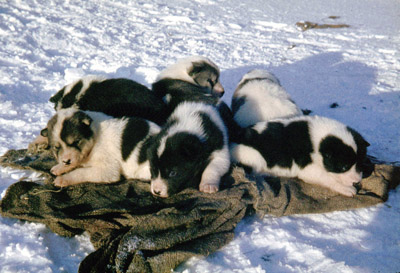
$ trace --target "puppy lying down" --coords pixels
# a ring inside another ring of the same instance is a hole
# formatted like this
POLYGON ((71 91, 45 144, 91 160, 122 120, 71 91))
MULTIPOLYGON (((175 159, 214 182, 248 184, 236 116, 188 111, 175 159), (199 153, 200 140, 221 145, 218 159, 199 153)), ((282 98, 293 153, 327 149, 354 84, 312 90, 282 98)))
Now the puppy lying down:
POLYGON ((252 168, 256 172, 286 177, 297 177, 305 182, 320 185, 346 196, 353 197, 356 193, 356 189, 353 184, 361 181, 362 177, 361 167, 365 159, 368 144, 359 133, 337 121, 323 117, 313 116, 302 116, 286 119, 278 119, 266 122, 261 122, 245 129, 244 136, 240 143, 232 143, 230 149, 232 160, 252 168))
POLYGON ((210 193, 218 191, 221 177, 228 172, 230 165, 230 160, 228 144, 228 135, 224 124, 217 109, 213 106, 198 102, 184 102, 178 105, 159 134, 156 138, 150 149, 151 183, 151 191, 155 196, 162 197, 167 197, 186 188, 199 188, 200 191, 210 193))
POLYGON ((46 129, 42 130, 42 134, 49 139, 49 144, 58 162, 51 170, 51 173, 57 176, 53 184, 61 187, 86 182, 118 182, 122 176, 128 179, 141 179, 150 180, 150 169, 146 154, 150 139, 160 131, 159 125, 140 118, 113 118, 99 112, 83 111, 72 108, 60 109, 49 121, 46 129))

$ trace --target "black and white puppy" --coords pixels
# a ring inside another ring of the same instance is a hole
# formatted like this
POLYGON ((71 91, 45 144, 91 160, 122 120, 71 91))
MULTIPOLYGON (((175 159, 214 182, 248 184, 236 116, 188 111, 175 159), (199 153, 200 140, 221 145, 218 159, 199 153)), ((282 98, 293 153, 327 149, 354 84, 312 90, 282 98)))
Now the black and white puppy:
POLYGON ((217 110, 213 106, 197 102, 183 102, 177 106, 158 136, 150 149, 151 185, 151 191, 153 195, 165 198, 186 188, 198 188, 203 192, 212 193, 218 191, 221 177, 229 170, 230 164, 230 160, 228 144, 228 138, 225 126, 217 110))
POLYGON ((220 98, 224 93, 224 89, 219 80, 220 72, 218 66, 209 59, 202 56, 193 56, 178 60, 178 62, 168 67, 159 74, 156 81, 152 86, 153 91, 165 101, 171 114, 177 106, 183 102, 201 102, 207 104, 216 106, 229 132, 229 137, 231 141, 240 138, 240 128, 233 119, 232 113, 229 107, 220 98))
MULTIPOLYGON (((164 123, 168 117, 169 113, 167 106, 160 97, 155 95, 150 89, 132 80, 123 78, 108 79, 101 76, 91 75, 82 78, 72 83, 65 86, 49 99, 53 104, 56 111, 63 109, 72 107, 82 110, 101 112, 114 117, 130 116, 143 118, 154 122, 160 125, 164 123)), ((41 134, 29 145, 34 150, 48 147, 48 139, 41 134)))
POLYGON ((128 179, 138 179, 151 180, 150 167, 147 158, 147 149, 150 144, 151 137, 159 133, 160 129, 158 125, 144 119, 134 117, 128 118, 114 118, 99 112, 83 111, 74 108, 60 109, 49 121, 47 127, 42 133, 49 138, 49 143, 58 162, 50 171, 56 176, 54 184, 61 187, 86 182, 118 182, 122 176, 128 179))
POLYGON ((250 126, 262 121, 268 121, 277 118, 285 118, 302 115, 302 111, 294 102, 290 97, 290 96, 282 86, 276 76, 265 70, 256 69, 250 71, 243 76, 236 89, 232 98, 232 110, 234 117, 234 119, 242 128, 250 126))
POLYGON ((202 56, 194 56, 182 59, 181 59, 176 63, 168 67, 160 73, 152 87, 153 92, 163 99, 168 105, 171 113, 177 105, 184 101, 199 101, 214 105, 218 103, 220 97, 224 94, 224 90, 219 80, 220 72, 218 66, 209 59, 202 56))
POLYGON ((326 187, 343 195, 351 197, 356 194, 356 188, 352 185, 362 180, 362 165, 365 159, 368 144, 359 133, 337 121, 319 116, 302 116, 286 119, 280 119, 267 122, 260 122, 253 126, 247 128, 241 143, 232 143, 230 148, 232 160, 252 168, 255 172, 287 177, 297 177, 305 182, 326 187))
POLYGON ((114 117, 132 116, 139 117, 152 121, 160 125, 166 121, 167 117, 167 112, 166 104, 147 87, 129 79, 121 78, 108 79, 101 76, 90 75, 82 78, 72 83, 65 86, 50 98, 50 102, 54 103, 54 107, 56 111, 61 109, 73 107, 82 110, 101 112, 114 117))

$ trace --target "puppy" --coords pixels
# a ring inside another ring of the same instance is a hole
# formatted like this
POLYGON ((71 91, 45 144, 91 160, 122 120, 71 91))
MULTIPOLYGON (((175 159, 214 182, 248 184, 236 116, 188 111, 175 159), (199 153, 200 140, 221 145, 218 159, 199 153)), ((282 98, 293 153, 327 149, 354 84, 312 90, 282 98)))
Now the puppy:
POLYGON ((230 162, 227 133, 224 124, 217 111, 213 106, 202 103, 194 102, 183 102, 177 106, 164 127, 159 134, 151 147, 149 156, 151 172, 151 191, 153 195, 160 197, 167 197, 184 189, 191 187, 195 188, 199 187, 200 191, 210 193, 218 191, 221 177, 229 170, 230 162))
POLYGON ((234 117, 234 120, 242 127, 247 127, 255 124, 258 122, 271 120, 277 118, 285 118, 302 115, 301 109, 296 105, 282 86, 277 78, 270 72, 263 70, 255 69, 257 70, 252 70, 243 76, 238 85, 233 95, 231 104, 234 117))
POLYGON ((100 112, 82 111, 74 108, 60 109, 49 121, 47 127, 41 132, 49 138, 49 143, 58 162, 51 170, 51 173, 57 176, 53 184, 61 187, 86 182, 103 182, 107 183, 120 181, 122 175, 128 179, 139 179, 150 180, 151 176, 147 154, 147 149, 150 144, 150 139, 160 131, 159 125, 137 117, 125 118, 113 118, 100 112))
POLYGON ((170 113, 182 102, 199 102, 216 106, 229 132, 229 139, 232 141, 240 138, 241 130, 240 126, 233 120, 233 115, 228 105, 220 99, 224 93, 224 89, 219 80, 220 72, 218 66, 209 59, 201 56, 193 56, 179 60, 174 64, 168 67, 160 73, 152 87, 153 92, 163 99, 168 106, 170 113))
POLYGON ((194 56, 178 60, 178 62, 168 67, 160 73, 152 87, 153 92, 163 99, 168 105, 171 112, 173 111, 178 104, 184 101, 199 101, 214 105, 218 103, 220 97, 224 94, 224 90, 219 80, 220 72, 218 66, 213 63, 210 59, 200 56, 194 56))
MULTIPOLYGON (((99 76, 90 75, 85 77, 65 86, 49 99, 53 104, 56 111, 67 108, 73 107, 82 110, 101 112, 114 117, 132 116, 146 119, 154 122, 160 125, 166 121, 168 114, 167 106, 162 100, 146 87, 132 80, 121 78, 109 79, 99 76)), ((48 139, 41 134, 29 145, 29 149, 34 151, 47 148, 48 144, 48 139)))
POLYGON ((56 111, 66 108, 74 107, 81 110, 101 112, 114 117, 132 116, 146 119, 154 122, 160 125, 166 121, 166 104, 148 88, 132 80, 123 78, 108 79, 100 76, 96 76, 90 75, 65 86, 50 98, 50 102, 54 103, 54 107, 56 111))
POLYGON ((368 144, 359 133, 337 121, 323 117, 313 116, 301 116, 288 119, 280 119, 267 122, 261 122, 247 128, 241 143, 232 143, 230 149, 232 160, 250 167, 256 172, 286 177, 297 177, 305 182, 326 187, 343 195, 351 197, 356 194, 356 188, 352 185, 362 180, 362 165, 365 159, 368 144))

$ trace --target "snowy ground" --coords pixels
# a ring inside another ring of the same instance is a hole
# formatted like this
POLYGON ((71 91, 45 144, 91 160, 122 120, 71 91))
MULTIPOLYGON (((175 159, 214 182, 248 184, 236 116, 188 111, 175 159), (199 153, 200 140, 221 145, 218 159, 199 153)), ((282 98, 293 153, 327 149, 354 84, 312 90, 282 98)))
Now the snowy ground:
MULTIPOLYGON (((274 72, 300 107, 310 109, 313 113, 337 119, 355 128, 371 143, 369 154, 388 162, 400 162, 400 6, 398 0, 316 0, 304 1, 256 0, 252 1, 230 0, 173 0, 135 1, 123 0, 79 1, 22 0, 18 1, 0 1, 0 155, 10 149, 24 149, 54 113, 48 98, 64 85, 86 74, 103 74, 113 77, 128 77, 150 86, 159 71, 179 58, 194 55, 208 56, 221 67, 221 80, 227 92, 224 99, 228 102, 241 76, 252 68, 264 68, 274 72), (298 21, 309 21, 322 24, 349 24, 350 28, 330 29, 313 29, 302 32, 295 26, 298 21), (337 103, 338 107, 330 108, 331 103, 337 103)), ((176 270, 184 272, 400 272, 400 190, 391 191, 388 203, 374 207, 352 211, 305 216, 249 218, 239 224, 236 230, 236 239, 218 252, 204 259, 191 259, 176 270)), ((45 226, 0 217, 0 272, 76 272, 80 261, 93 250, 86 236, 63 238, 52 233, 45 226)), ((7 187, 22 177, 38 180, 36 175, 0 167, 0 192, 3 196, 7 187)))

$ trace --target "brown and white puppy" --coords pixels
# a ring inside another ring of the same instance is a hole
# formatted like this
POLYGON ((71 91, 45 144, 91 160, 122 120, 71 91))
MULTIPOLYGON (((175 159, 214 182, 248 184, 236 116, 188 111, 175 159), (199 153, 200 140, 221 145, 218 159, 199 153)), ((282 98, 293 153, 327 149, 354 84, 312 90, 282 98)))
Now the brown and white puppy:
POLYGON ((151 176, 147 154, 147 149, 150 144, 150 139, 160 131, 159 125, 140 118, 114 118, 98 112, 84 111, 73 108, 59 110, 49 121, 46 129, 42 130, 42 134, 47 137, 58 163, 51 169, 51 173, 57 176, 53 184, 61 187, 86 182, 102 182, 107 183, 119 181, 122 176, 128 179, 139 179, 150 180, 151 176))
POLYGON ((256 69, 250 71, 243 76, 236 89, 232 98, 232 111, 234 116, 234 120, 243 128, 256 124, 258 122, 271 120, 277 118, 285 118, 302 115, 302 111, 294 102, 286 91, 281 85, 278 79, 271 73, 265 70, 256 69))
POLYGON ((362 178, 362 167, 366 157, 368 142, 356 131, 335 120, 316 116, 301 116, 285 119, 278 119, 266 122, 260 122, 245 129, 244 136, 240 143, 232 143, 230 149, 232 160, 252 168, 254 172, 286 177, 296 177, 307 183, 316 184, 330 189, 343 195, 353 197, 357 192, 353 184, 360 182, 362 178))

